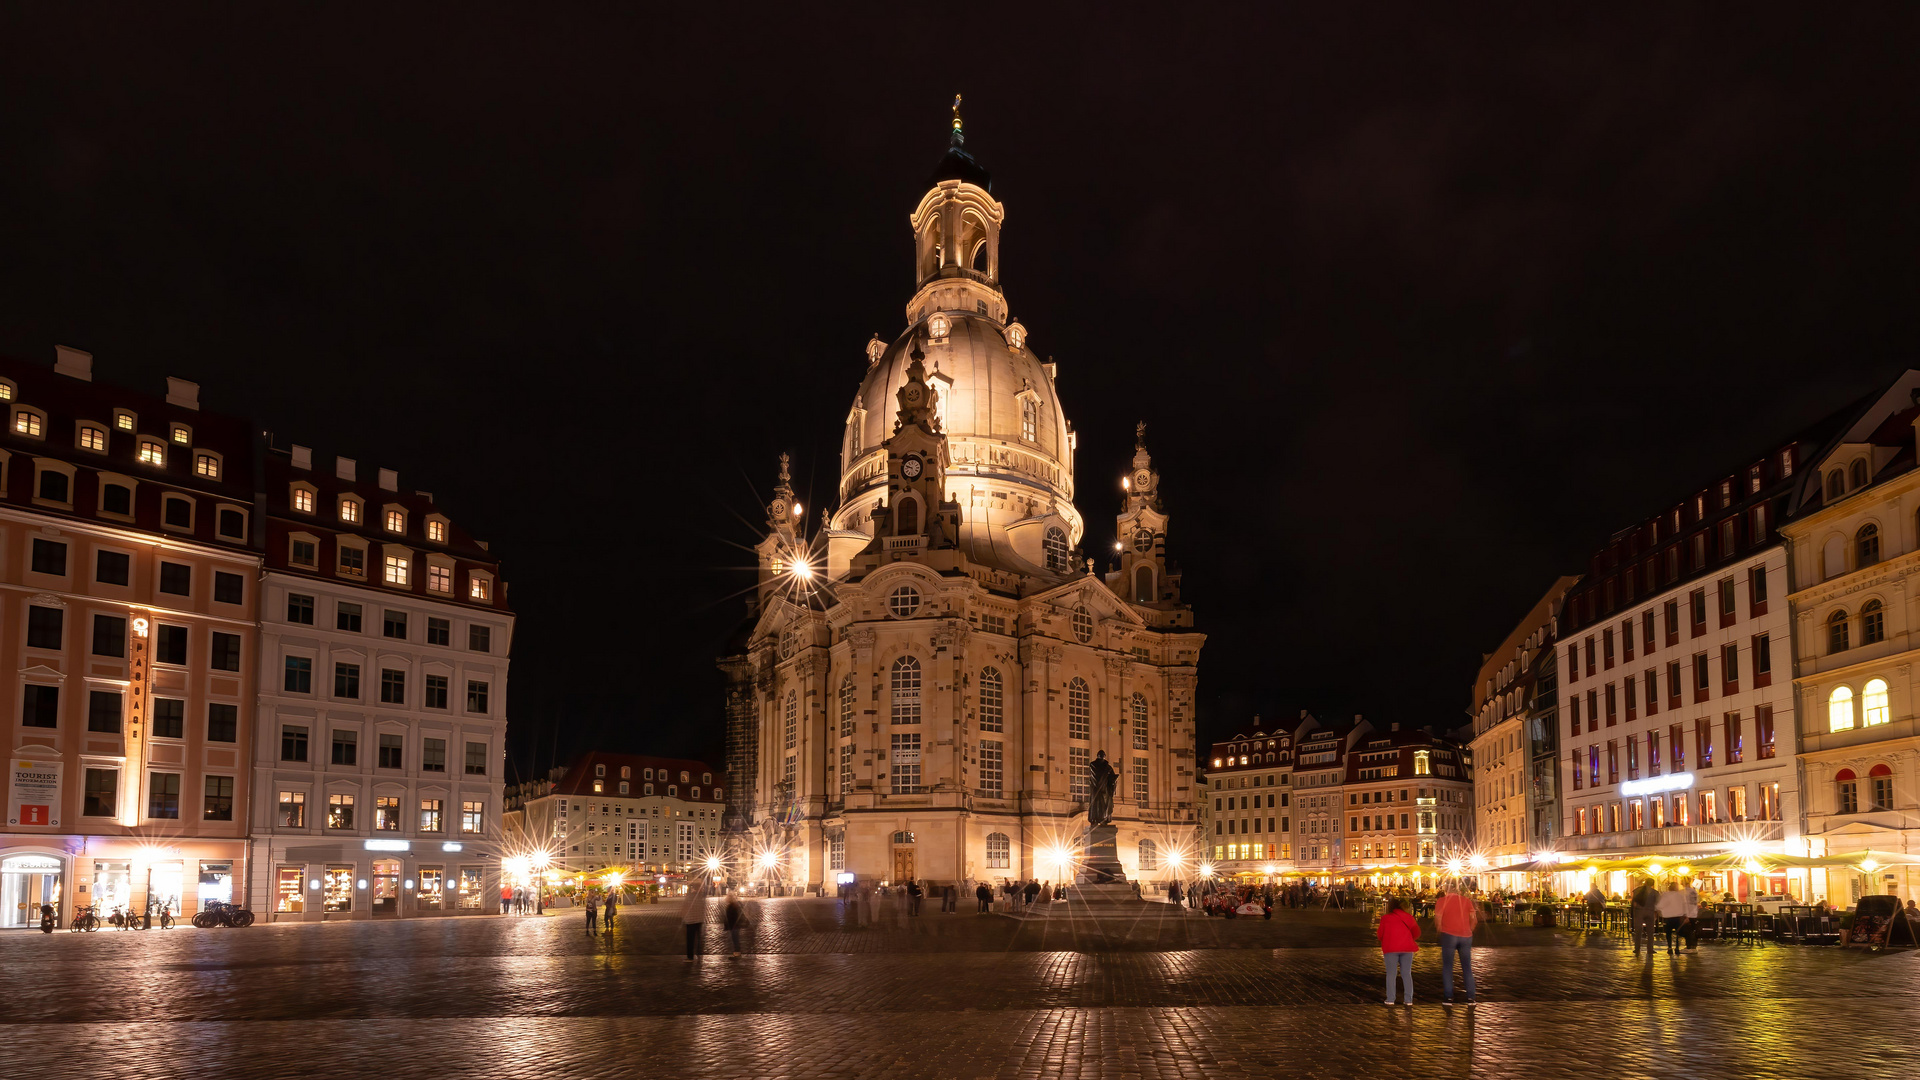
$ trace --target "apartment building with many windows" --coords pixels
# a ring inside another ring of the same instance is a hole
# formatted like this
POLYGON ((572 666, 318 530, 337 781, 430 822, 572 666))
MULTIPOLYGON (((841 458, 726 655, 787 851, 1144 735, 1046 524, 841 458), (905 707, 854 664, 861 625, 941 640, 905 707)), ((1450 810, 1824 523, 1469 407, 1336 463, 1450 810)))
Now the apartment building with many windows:
POLYGON ((497 562, 483 542, 468 535, 424 491, 404 491, 392 469, 362 471, 355 460, 337 456, 321 469, 309 448, 297 446, 263 455, 265 522, 254 777, 254 896, 275 921, 474 914, 496 911, 508 656, 514 624, 497 562))
POLYGON ((1471 856, 1473 833, 1473 753, 1467 746, 1435 735, 1430 729, 1407 729, 1396 723, 1383 730, 1370 730, 1351 744, 1345 756, 1346 775, 1342 790, 1346 829, 1346 865, 1377 868, 1440 867, 1451 858, 1471 856))
POLYGON ((1309 874, 1328 874, 1346 866, 1343 844, 1346 824, 1344 788, 1347 777, 1347 756, 1352 746, 1375 729, 1360 716, 1347 723, 1316 727, 1296 738, 1293 778, 1293 837, 1294 868, 1309 874))
POLYGON ((1793 690, 1800 718, 1799 771, 1805 785, 1800 805, 1807 854, 1825 857, 1859 853, 1856 865, 1811 871, 1811 893, 1845 908, 1867 893, 1914 897, 1920 876, 1907 861, 1920 843, 1920 735, 1913 669, 1919 647, 1915 611, 1920 595, 1920 469, 1916 469, 1916 440, 1920 425, 1920 371, 1908 371, 1857 409, 1834 440, 1800 472, 1789 519, 1781 530, 1790 544, 1792 630, 1798 642, 1793 690))
POLYGON ((722 839, 727 778, 702 761, 595 751, 552 770, 547 778, 507 788, 504 813, 504 845, 510 852, 545 855, 533 861, 558 876, 599 875, 615 870, 633 874, 704 873, 707 858, 728 854, 722 839))
POLYGON ((1541 694, 1542 677, 1552 678, 1555 635, 1561 599, 1579 578, 1570 576, 1559 579, 1485 660, 1476 679, 1473 698, 1474 821, 1470 830, 1478 852, 1494 867, 1522 862, 1554 838, 1553 813, 1539 814, 1540 807, 1554 803, 1553 769, 1557 732, 1536 721, 1540 707, 1552 708, 1556 694, 1541 694))
POLYGON ((62 347, 54 367, 0 361, 0 655, 0 708, 9 741, 7 820, 0 837, 0 928, 36 924, 43 903, 68 922, 80 906, 144 908, 149 901, 179 913, 234 896, 235 875, 245 871, 250 731, 244 722, 254 690, 255 623, 260 557, 253 543, 252 440, 248 422, 200 410, 197 384, 170 378, 164 399, 93 381, 91 355, 62 347))
MULTIPOLYGON (((1586 577, 1567 594, 1559 629, 1565 851, 1613 856, 1718 854, 1743 841, 1773 852, 1800 853, 1800 793, 1791 748, 1797 717, 1791 688, 1787 553, 1778 530, 1805 459, 1815 453, 1838 421, 1831 419, 1738 464, 1653 517, 1620 531, 1591 560, 1586 577)), ((1740 895, 1781 895, 1789 886, 1785 875, 1750 879, 1742 873, 1725 883, 1740 895)))
POLYGON ((1303 711, 1293 726, 1264 730, 1257 715, 1250 730, 1213 744, 1209 767, 1201 781, 1199 860, 1210 861, 1219 876, 1264 881, 1273 875, 1293 868, 1292 810, 1291 806, 1293 747, 1296 738, 1318 726, 1318 721, 1303 711))

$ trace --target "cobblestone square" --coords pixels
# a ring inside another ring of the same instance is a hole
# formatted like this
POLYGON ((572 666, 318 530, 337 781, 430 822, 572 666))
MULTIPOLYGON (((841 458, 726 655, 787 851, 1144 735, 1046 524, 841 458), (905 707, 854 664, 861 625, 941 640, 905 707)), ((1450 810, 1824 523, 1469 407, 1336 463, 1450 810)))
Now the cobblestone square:
POLYGON ((677 908, 627 907, 613 930, 589 935, 578 916, 257 926, 243 930, 12 934, 0 939, 0 999, 5 1001, 0 1074, 9 1077, 298 1077, 393 1073, 495 1077, 544 1076, 1119 1078, 1383 1075, 1485 1077, 1911 1077, 1920 1073, 1911 1027, 1920 1008, 1920 958, 1905 952, 1715 945, 1690 955, 1636 959, 1616 937, 1492 926, 1474 955, 1481 1005, 1441 1007, 1437 949, 1425 946, 1416 959, 1414 1008, 1381 1006, 1381 960, 1359 915, 1280 910, 1272 922, 1172 915, 1112 924, 1057 917, 1028 923, 970 913, 883 917, 872 929, 847 926, 835 900, 762 900, 743 957, 729 957, 713 901, 701 961, 685 961, 677 908))

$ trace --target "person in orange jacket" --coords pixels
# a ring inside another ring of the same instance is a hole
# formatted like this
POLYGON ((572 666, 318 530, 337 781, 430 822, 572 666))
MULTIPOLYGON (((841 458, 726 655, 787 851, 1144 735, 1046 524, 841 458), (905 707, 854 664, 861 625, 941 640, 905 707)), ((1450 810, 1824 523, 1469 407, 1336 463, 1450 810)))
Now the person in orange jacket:
POLYGON ((1377 933, 1382 948, 1385 971, 1385 1006, 1395 1005, 1395 979, 1397 975, 1405 986, 1404 1002, 1409 1008, 1413 1005, 1414 992, 1411 978, 1413 953, 1417 950, 1420 927, 1414 918, 1406 912, 1404 899, 1394 897, 1388 901, 1387 909, 1381 918, 1377 933))

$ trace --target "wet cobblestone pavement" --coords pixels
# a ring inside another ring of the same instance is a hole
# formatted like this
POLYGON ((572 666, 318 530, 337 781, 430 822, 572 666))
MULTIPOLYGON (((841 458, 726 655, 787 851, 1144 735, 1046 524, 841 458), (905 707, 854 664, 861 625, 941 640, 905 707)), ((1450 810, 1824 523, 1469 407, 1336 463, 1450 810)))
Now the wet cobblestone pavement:
POLYGON ((549 1076, 1095 1078, 1388 1075, 1414 1077, 1920 1077, 1920 955, 1826 948, 1705 946, 1696 954, 1637 960, 1618 938, 1493 926, 1475 948, 1481 1005, 1441 1007, 1437 949, 1424 947, 1415 961, 1416 1007, 1382 1008, 1380 957, 1358 915, 1279 911, 1272 922, 1171 917, 1116 924, 1054 919, 1041 923, 931 911, 866 929, 846 926, 834 901, 761 901, 745 957, 725 957, 715 904, 707 929, 708 957, 687 964, 675 908, 625 908, 615 931, 587 936, 577 916, 258 926, 243 930, 0 936, 0 1077, 267 1077, 406 1073, 471 1077, 549 1076))

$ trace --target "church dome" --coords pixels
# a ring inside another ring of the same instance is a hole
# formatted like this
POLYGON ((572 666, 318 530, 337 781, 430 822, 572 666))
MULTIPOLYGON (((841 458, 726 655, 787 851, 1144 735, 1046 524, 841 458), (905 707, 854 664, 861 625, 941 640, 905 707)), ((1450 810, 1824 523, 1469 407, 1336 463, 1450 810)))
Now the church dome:
POLYGON ((885 440, 892 435, 897 409, 897 392, 905 384, 914 342, 921 341, 929 383, 937 393, 936 413, 948 442, 951 464, 947 472, 949 496, 960 504, 963 521, 985 519, 989 507, 1015 519, 1055 514, 1070 524, 1070 542, 1078 543, 1082 529, 1073 499, 1073 437, 1061 407, 1049 366, 1027 348, 1018 323, 1003 327, 987 317, 961 312, 938 312, 907 328, 871 365, 854 400, 843 436, 840 491, 843 508, 877 503, 887 487, 885 440), (944 339, 927 335, 943 321, 947 324, 944 339))

